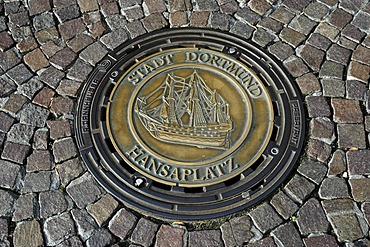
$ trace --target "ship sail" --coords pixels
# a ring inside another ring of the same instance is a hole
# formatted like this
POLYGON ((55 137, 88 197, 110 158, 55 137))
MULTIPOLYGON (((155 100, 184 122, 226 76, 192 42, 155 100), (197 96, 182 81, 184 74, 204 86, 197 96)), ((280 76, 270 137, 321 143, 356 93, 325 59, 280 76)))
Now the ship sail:
POLYGON ((214 90, 210 89, 195 69, 188 77, 180 77, 171 73, 167 75, 163 83, 151 93, 137 100, 137 112, 141 121, 146 129, 157 139, 172 143, 179 143, 187 145, 194 145, 198 147, 214 147, 227 148, 230 144, 230 133, 232 130, 232 121, 229 114, 229 104, 214 90))

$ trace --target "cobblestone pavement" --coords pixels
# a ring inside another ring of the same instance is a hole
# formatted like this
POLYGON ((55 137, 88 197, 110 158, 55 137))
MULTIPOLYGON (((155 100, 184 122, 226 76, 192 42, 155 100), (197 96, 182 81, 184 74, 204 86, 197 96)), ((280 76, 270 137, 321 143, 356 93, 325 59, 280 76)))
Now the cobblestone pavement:
POLYGON ((0 246, 152 246, 164 247, 169 246, 291 246, 295 247, 346 246, 370 246, 369 234, 370 216, 370 109, 369 86, 370 58, 370 3, 365 0, 277 0, 49 0, 0 0, 0 246), (97 62, 109 51, 129 39, 157 29, 178 26, 194 26, 228 30, 260 45, 280 60, 295 79, 304 97, 309 123, 306 148, 296 173, 273 197, 255 208, 218 225, 206 222, 201 230, 190 226, 171 225, 148 219, 128 210, 99 186, 80 162, 74 140, 72 127, 77 91, 97 62))

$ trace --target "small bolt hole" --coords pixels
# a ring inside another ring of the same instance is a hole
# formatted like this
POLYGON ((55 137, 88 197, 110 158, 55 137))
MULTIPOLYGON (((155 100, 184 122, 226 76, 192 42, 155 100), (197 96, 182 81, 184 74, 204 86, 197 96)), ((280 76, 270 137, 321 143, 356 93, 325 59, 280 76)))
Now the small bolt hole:
POLYGON ((230 47, 228 51, 229 54, 233 55, 237 53, 237 49, 233 47, 230 47))
POLYGON ((146 186, 147 182, 145 178, 141 177, 136 177, 134 180, 134 186, 137 188, 142 188, 146 186))
POLYGON ((271 154, 275 156, 276 155, 279 153, 279 149, 276 147, 275 147, 271 149, 271 154))

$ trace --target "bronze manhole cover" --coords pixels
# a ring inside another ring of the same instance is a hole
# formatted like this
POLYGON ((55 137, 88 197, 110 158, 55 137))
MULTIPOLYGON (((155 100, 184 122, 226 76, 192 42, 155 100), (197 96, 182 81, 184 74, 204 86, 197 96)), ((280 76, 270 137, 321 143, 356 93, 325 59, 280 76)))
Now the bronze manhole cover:
POLYGON ((95 69, 82 89, 78 104, 78 116, 75 124, 79 150, 82 158, 95 178, 111 193, 121 200, 124 204, 146 215, 168 220, 201 220, 228 215, 251 206, 265 198, 282 183, 294 166, 302 148, 305 122, 302 105, 295 87, 274 60, 260 49, 232 35, 212 30, 187 28, 164 30, 140 37, 124 44, 106 57, 95 69))

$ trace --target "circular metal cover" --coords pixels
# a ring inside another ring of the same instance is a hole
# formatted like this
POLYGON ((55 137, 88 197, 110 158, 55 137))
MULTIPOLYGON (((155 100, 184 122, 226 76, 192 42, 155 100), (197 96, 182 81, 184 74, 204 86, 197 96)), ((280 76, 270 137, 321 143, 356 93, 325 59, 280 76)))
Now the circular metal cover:
POLYGON ((167 220, 182 220, 186 221, 207 219, 228 215, 251 206, 264 199, 283 182, 293 168, 299 156, 303 143, 305 120, 302 104, 295 86, 277 63, 261 49, 239 38, 226 33, 204 29, 187 28, 164 30, 148 34, 127 42, 109 54, 96 67, 85 84, 79 98, 75 124, 77 141, 82 159, 100 184, 129 207, 145 215, 167 220))

